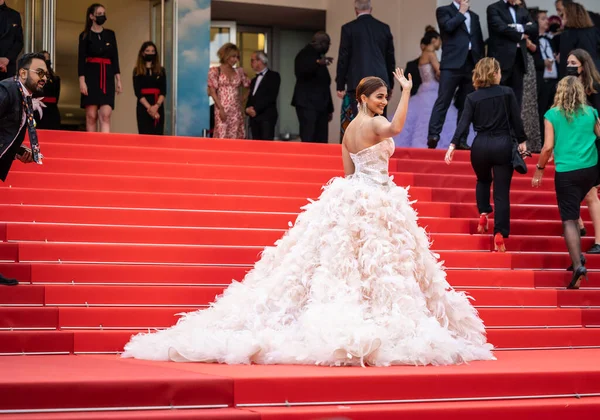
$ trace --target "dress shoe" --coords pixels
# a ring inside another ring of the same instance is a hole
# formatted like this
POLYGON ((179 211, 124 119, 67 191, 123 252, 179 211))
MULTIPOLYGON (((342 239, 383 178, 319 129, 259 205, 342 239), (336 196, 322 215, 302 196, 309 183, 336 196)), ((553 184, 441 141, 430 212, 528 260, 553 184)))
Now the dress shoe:
POLYGON ((455 148, 458 150, 470 150, 471 148, 466 142, 465 143, 461 143, 455 148))
POLYGON ((437 147, 439 140, 439 136, 438 136, 433 135, 428 137, 427 145, 429 149, 434 149, 437 147))
POLYGON ((0 285, 4 285, 13 286, 18 284, 18 281, 15 279, 6 278, 0 274, 0 285))
POLYGON ((587 251, 587 254, 600 254, 600 244, 596 243, 587 251))

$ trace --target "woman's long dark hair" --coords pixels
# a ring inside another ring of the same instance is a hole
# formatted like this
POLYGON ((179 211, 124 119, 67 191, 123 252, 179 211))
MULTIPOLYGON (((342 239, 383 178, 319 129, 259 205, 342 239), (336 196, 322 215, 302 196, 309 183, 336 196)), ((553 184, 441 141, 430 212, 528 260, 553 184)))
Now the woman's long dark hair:
POLYGON ((153 75, 162 75, 162 67, 161 67, 157 48, 155 44, 151 41, 145 41, 142 45, 139 51, 138 56, 136 63, 135 72, 134 70, 135 75, 145 75, 147 67, 144 58, 144 53, 145 49, 151 46, 154 47, 156 55, 153 60, 151 69, 153 75))
POLYGON ((93 25, 93 21, 90 17, 90 15, 93 15, 99 7, 105 8, 102 4, 96 3, 94 3, 88 7, 86 14, 85 25, 83 36, 85 38, 91 29, 92 25, 93 25))

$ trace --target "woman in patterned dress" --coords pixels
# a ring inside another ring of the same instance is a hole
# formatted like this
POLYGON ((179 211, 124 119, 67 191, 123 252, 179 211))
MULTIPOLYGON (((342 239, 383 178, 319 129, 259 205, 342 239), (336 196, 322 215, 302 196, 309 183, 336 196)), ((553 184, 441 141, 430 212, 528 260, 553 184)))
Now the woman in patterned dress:
POLYGON ((209 95, 213 98, 215 105, 214 111, 215 119, 214 138, 220 138, 241 139, 245 138, 244 118, 242 112, 242 105, 243 99, 240 87, 248 88, 250 85, 250 80, 241 67, 235 68, 234 66, 239 62, 240 54, 238 47, 234 44, 230 43, 226 43, 221 47, 217 53, 221 63, 218 67, 213 67, 209 70, 208 81, 209 95))

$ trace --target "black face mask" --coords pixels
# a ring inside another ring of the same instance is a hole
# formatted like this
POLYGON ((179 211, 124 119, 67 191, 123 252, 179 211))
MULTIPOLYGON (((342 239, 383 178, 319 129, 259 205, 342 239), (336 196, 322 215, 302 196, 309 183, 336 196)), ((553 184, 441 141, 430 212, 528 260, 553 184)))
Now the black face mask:
POLYGON ((99 15, 101 16, 96 16, 95 20, 96 24, 100 25, 101 26, 107 21, 107 17, 104 15, 99 15))
POLYGON ((156 54, 145 54, 144 56, 144 60, 147 62, 153 62, 156 57, 156 54))
POLYGON ((579 67, 577 66, 567 66, 566 69, 566 75, 569 76, 574 76, 578 77, 579 75, 579 70, 578 72, 579 67))

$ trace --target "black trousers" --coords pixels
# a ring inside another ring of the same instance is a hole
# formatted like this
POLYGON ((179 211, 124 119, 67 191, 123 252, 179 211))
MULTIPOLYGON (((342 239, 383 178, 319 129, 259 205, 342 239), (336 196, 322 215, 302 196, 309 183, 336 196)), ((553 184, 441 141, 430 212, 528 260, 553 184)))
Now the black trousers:
POLYGON ((491 213, 493 210, 490 204, 490 189, 493 182, 494 189, 494 234, 499 233, 506 238, 510 235, 510 188, 513 174, 512 157, 512 140, 509 133, 495 135, 483 133, 478 133, 471 148, 471 164, 477 177, 476 192, 476 200, 479 213, 491 213))
MULTIPOLYGON (((514 65, 511 68, 502 70, 501 84, 513 88, 520 110, 522 105, 523 91, 523 81, 526 67, 520 49, 517 49, 514 65)), ((536 71, 533 69, 529 69, 529 71, 536 71)))
POLYGON ((328 130, 329 114, 325 111, 320 111, 310 108, 300 107, 296 106, 296 111, 299 122, 299 128, 301 140, 303 142, 318 143, 328 143, 328 130))
POLYGON ((543 147, 545 134, 544 121, 544 114, 552 107, 557 87, 558 79, 543 79, 538 82, 538 109, 540 124, 541 144, 543 147))
POLYGON ((275 136, 275 130, 276 120, 263 120, 257 121, 253 118, 250 118, 249 124, 251 133, 251 138, 257 140, 273 140, 275 136))
MULTIPOLYGON (((472 72, 474 68, 474 63, 471 54, 469 54, 465 63, 460 69, 449 69, 441 70, 439 85, 438 96, 433 108, 429 123, 428 138, 439 138, 441 132, 446 119, 447 112, 453 99, 456 95, 456 105, 458 109, 458 120, 460 120, 466 96, 474 90, 472 82, 472 72)), ((466 143, 466 137, 461 139, 461 143, 466 143)))

